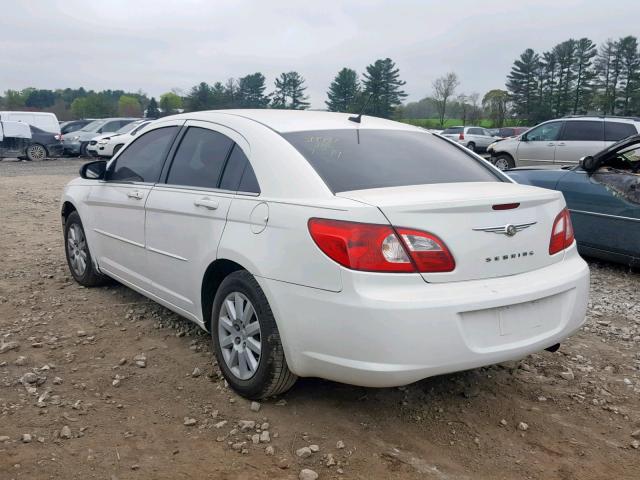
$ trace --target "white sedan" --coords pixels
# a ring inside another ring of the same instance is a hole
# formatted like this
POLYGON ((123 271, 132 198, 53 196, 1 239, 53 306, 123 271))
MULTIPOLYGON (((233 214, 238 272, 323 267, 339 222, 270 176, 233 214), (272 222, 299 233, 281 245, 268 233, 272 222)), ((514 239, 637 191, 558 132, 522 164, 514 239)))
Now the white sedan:
POLYGON ((86 147, 87 151, 90 155, 109 158, 113 156, 141 130, 154 120, 142 119, 130 123, 124 126, 117 131, 112 133, 103 134, 93 138, 86 147))
POLYGON ((372 117, 352 117, 337 113, 267 110, 193 112, 164 118, 146 127, 110 161, 87 163, 64 190, 61 209, 69 268, 76 281, 85 286, 99 285, 110 276, 210 331, 218 364, 231 387, 248 398, 265 398, 288 390, 299 376, 314 376, 363 386, 384 387, 407 384, 429 376, 513 360, 544 349, 554 349, 583 324, 587 305, 590 270, 577 253, 568 212, 560 192, 515 184, 494 167, 460 145, 415 127, 372 117))

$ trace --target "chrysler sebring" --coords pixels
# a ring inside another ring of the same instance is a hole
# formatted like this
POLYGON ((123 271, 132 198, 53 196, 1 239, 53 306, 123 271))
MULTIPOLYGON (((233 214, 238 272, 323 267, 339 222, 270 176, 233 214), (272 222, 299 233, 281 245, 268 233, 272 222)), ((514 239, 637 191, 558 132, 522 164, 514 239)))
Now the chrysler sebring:
POLYGON ((217 361, 229 385, 248 398, 265 398, 288 390, 299 376, 313 376, 370 387, 399 386, 431 376, 520 358, 543 349, 552 349, 584 323, 590 272, 576 250, 571 222, 562 193, 514 183, 486 161, 454 142, 412 126, 381 119, 335 113, 268 110, 232 110, 188 113, 164 118, 149 125, 109 161, 88 162, 65 188, 61 208, 67 260, 74 279, 84 286, 100 285, 108 276, 180 314, 210 332, 217 361))

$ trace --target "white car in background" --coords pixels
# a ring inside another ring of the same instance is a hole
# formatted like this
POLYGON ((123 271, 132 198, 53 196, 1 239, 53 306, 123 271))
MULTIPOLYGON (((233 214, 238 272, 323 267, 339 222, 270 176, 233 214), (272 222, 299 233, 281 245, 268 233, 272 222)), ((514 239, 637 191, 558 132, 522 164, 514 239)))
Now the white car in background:
POLYGON ((401 386, 427 377, 517 359, 544 349, 554 350, 584 323, 589 287, 589 268, 577 252, 568 211, 561 192, 516 184, 492 165, 460 146, 413 126, 377 118, 325 112, 273 110, 232 110, 187 113, 163 118, 148 126, 110 160, 87 163, 63 191, 61 212, 68 265, 74 279, 83 286, 96 286, 110 276, 210 331, 218 364, 231 387, 248 398, 264 398, 286 391, 301 375, 372 387, 401 386))
POLYGON ((124 126, 116 132, 100 135, 92 139, 86 149, 89 154, 93 156, 105 157, 109 158, 114 155, 139 132, 154 120, 145 119, 130 123, 124 126))
POLYGON ((458 126, 447 128, 440 133, 444 137, 459 143, 474 152, 482 151, 486 150, 489 145, 496 141, 497 138, 491 134, 488 130, 481 127, 471 126, 458 126))

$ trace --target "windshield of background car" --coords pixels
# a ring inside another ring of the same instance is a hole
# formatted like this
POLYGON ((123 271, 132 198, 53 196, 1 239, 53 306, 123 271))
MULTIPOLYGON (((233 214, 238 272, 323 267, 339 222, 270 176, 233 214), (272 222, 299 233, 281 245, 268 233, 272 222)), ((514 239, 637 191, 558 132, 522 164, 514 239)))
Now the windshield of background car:
POLYGON ((95 120, 82 128, 81 131, 91 132, 95 132, 107 121, 103 120, 95 120))
POLYGON ((470 182, 496 182, 505 181, 488 166, 440 137, 424 132, 377 129, 341 129, 335 130, 306 131, 286 133, 282 136, 293 145, 307 160, 334 193, 355 190, 413 185, 470 182))

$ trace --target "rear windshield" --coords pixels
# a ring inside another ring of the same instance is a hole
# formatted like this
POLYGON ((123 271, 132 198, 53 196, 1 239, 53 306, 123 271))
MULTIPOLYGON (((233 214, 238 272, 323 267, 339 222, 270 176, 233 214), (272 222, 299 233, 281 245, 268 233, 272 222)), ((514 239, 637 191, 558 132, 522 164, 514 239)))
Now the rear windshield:
POLYGON ((464 129, 464 127, 450 127, 452 128, 448 128, 443 131, 442 130, 442 134, 456 134, 463 133, 464 129))
POLYGON ((413 185, 444 183, 504 181, 486 166, 465 152, 441 138, 426 132, 396 130, 354 129, 307 131, 282 134, 307 160, 334 193, 355 190, 413 185))

